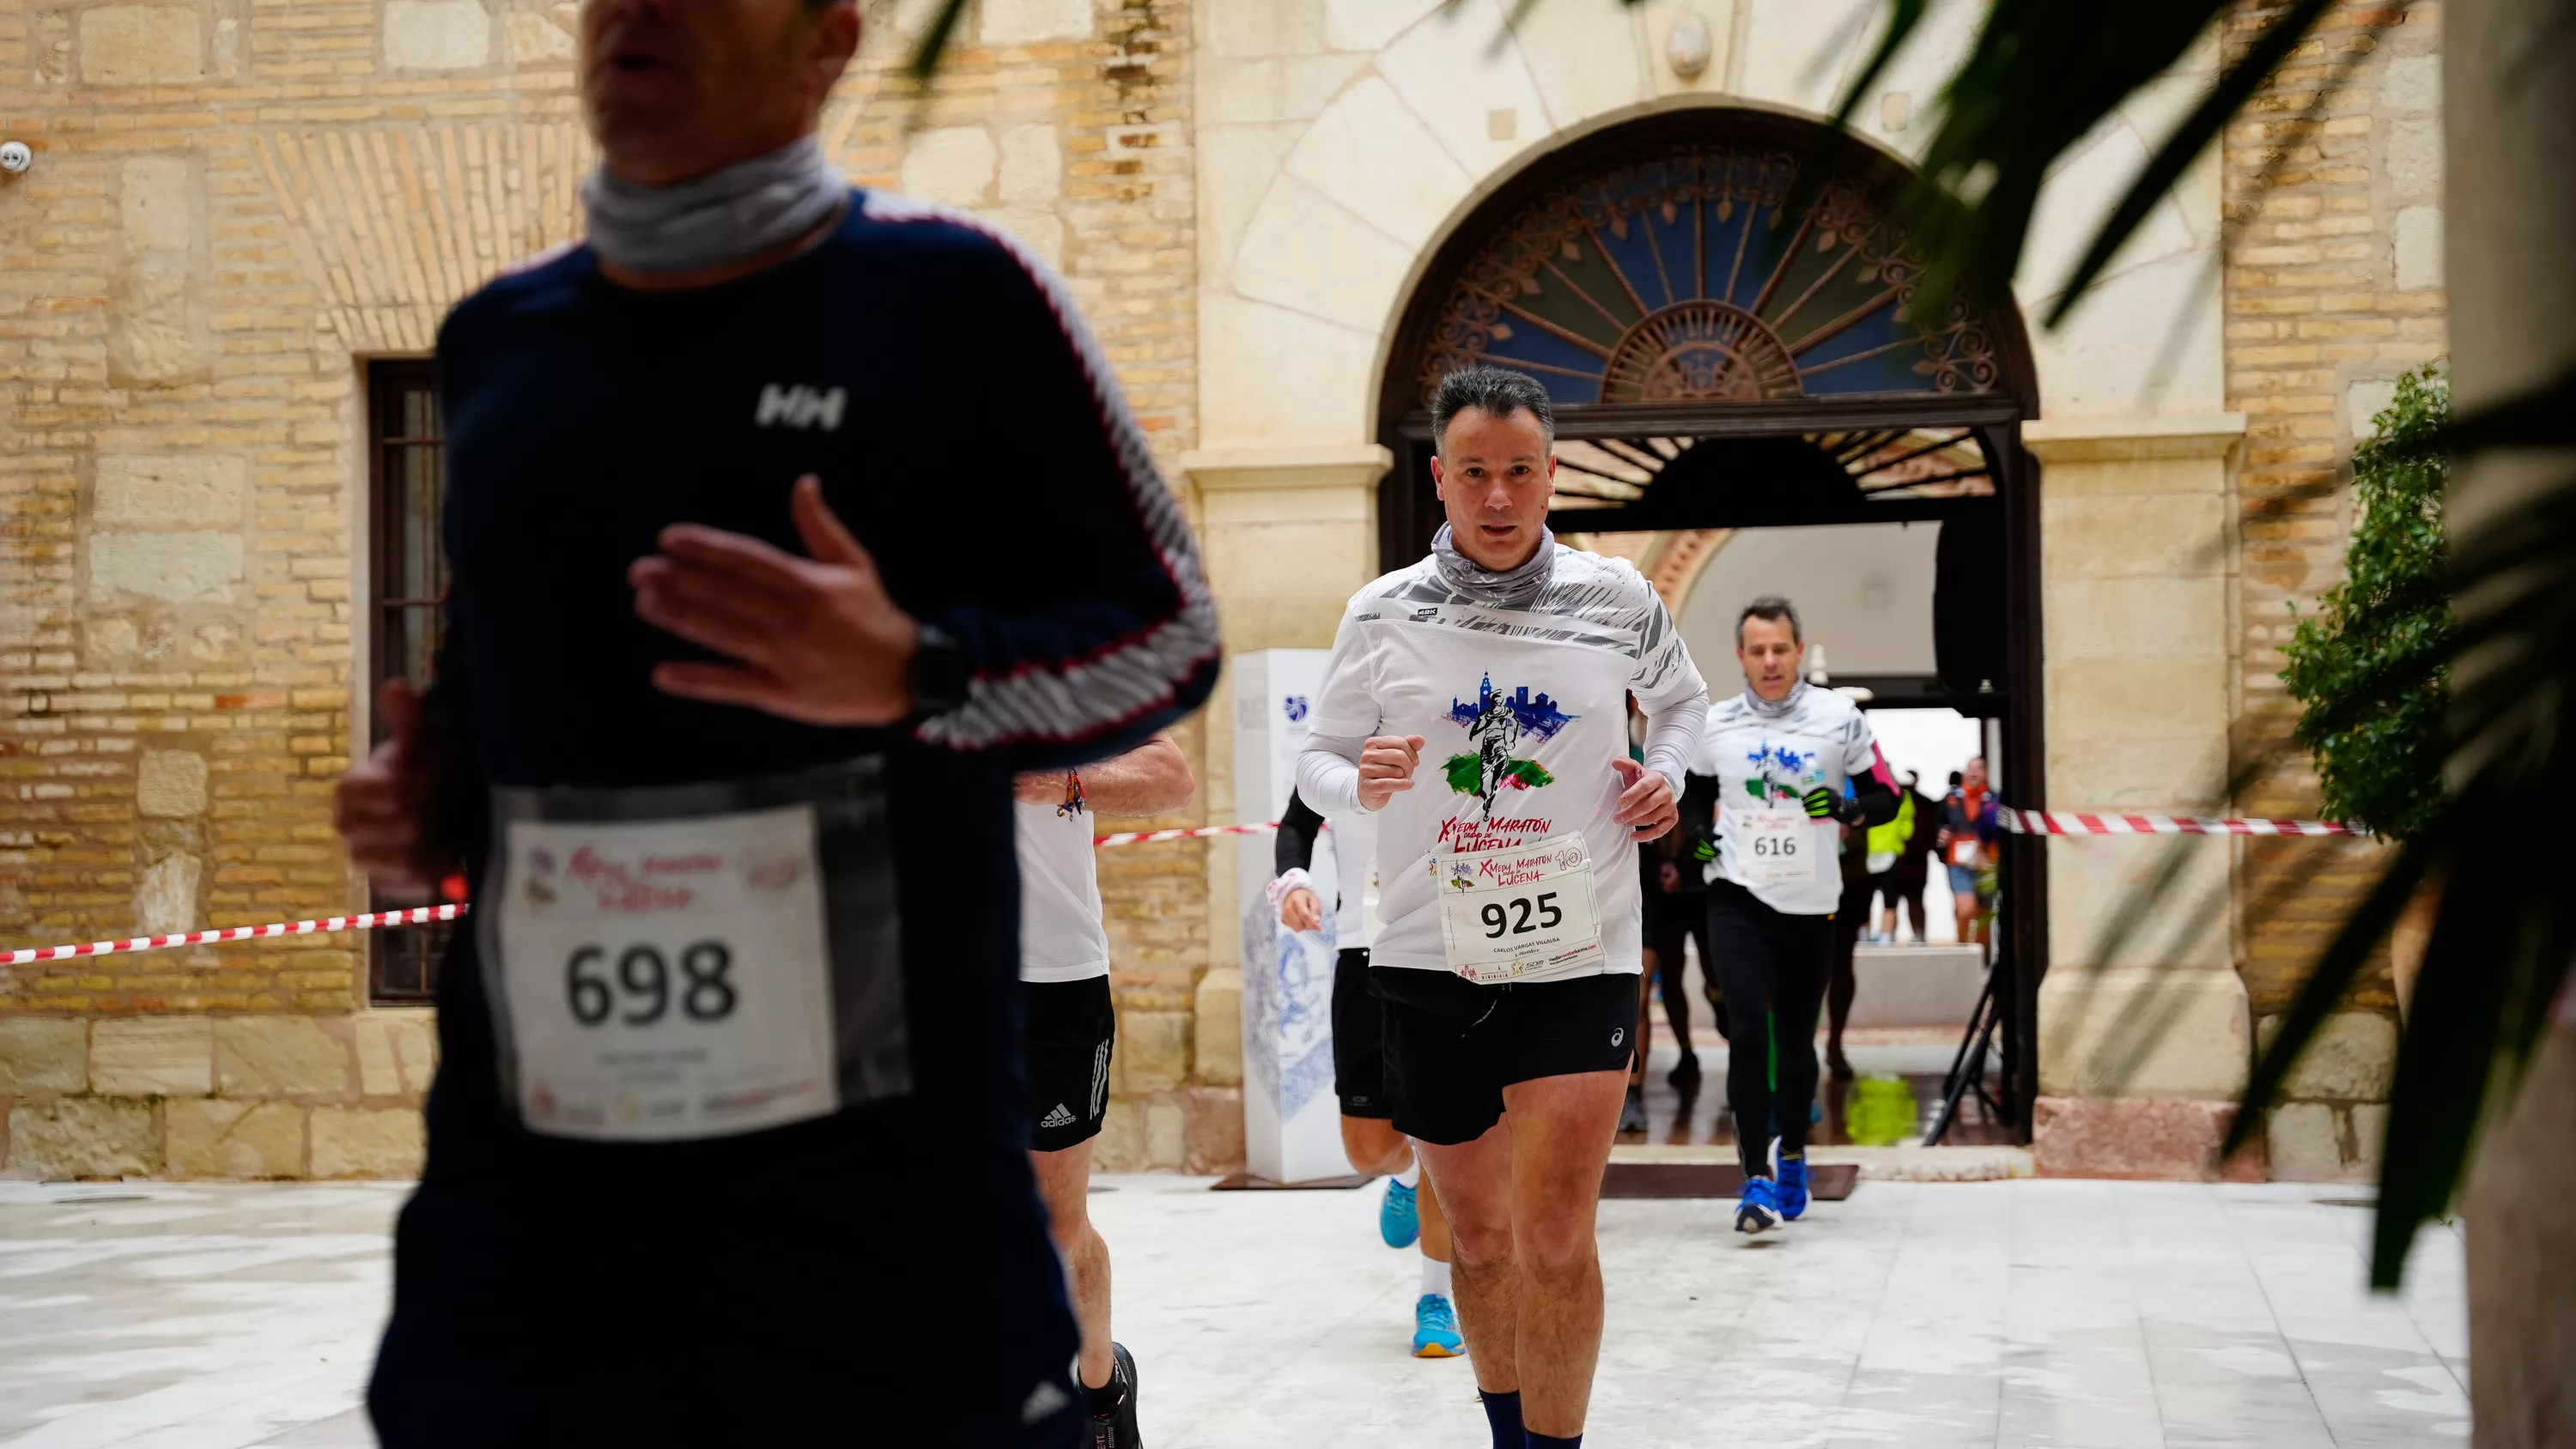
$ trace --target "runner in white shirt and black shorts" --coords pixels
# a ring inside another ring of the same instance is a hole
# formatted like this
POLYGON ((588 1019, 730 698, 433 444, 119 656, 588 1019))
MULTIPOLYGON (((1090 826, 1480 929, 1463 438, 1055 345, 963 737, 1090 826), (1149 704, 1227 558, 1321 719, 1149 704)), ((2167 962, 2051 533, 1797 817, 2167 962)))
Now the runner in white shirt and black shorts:
POLYGON ((1482 367, 1446 377, 1434 395, 1435 477, 1449 518, 1429 558, 1373 582, 1352 599, 1337 634, 1297 772, 1300 796, 1328 816, 1364 809, 1377 815, 1381 928, 1370 954, 1383 1006, 1386 1072, 1396 1128, 1415 1139, 1452 1227, 1458 1307, 1497 1449, 1579 1444, 1602 1327, 1602 1290, 1593 1219, 1635 1042, 1642 927, 1634 845, 1673 828, 1681 785, 1705 718, 1705 687, 1655 590, 1626 562, 1560 547, 1544 527, 1554 472, 1551 402, 1533 379, 1482 367), (1633 694, 1649 719, 1644 765, 1628 758, 1627 706, 1633 694))
POLYGON ((1021 887, 1021 992, 1025 1013, 1023 1042, 1032 1115, 1031 1160, 1057 1245, 1067 1262, 1082 1339, 1078 1377, 1090 1396, 1091 1434, 1085 1448, 1128 1449, 1138 1444, 1135 1364, 1125 1348, 1111 1341, 1111 1270, 1108 1249, 1087 1214, 1092 1148, 1105 1119, 1115 1032, 1109 948, 1098 881, 1093 810, 1128 816, 1161 815, 1187 806, 1195 783, 1185 756, 1167 733, 1126 754, 1074 772, 1028 772, 1015 780, 1015 835, 1021 887))
POLYGON ((1768 595, 1745 606, 1735 628, 1747 689, 1712 705, 1682 809, 1709 882, 1707 968, 1729 1008, 1728 1098, 1746 1183, 1735 1215, 1737 1230, 1756 1234, 1805 1213, 1809 1189, 1805 1145, 1819 1075, 1813 1038, 1829 978, 1833 918, 1843 891, 1839 854, 1843 824, 1884 824, 1899 807, 1892 785, 1877 770, 1873 736, 1866 717, 1851 700, 1799 677, 1804 647, 1797 614, 1787 600, 1768 595), (1778 1051, 1776 1092, 1770 1083, 1774 1042, 1778 1051))
POLYGON ((1325 819, 1292 790, 1275 842, 1275 870, 1267 895, 1283 924, 1293 931, 1318 931, 1329 923, 1337 957, 1331 1000, 1332 1051, 1346 1157, 1356 1172, 1389 1176, 1379 1215, 1381 1239, 1393 1249, 1422 1245, 1421 1283, 1415 1306, 1414 1357, 1449 1358, 1464 1352, 1452 1301, 1451 1242, 1436 1194, 1421 1191, 1419 1160, 1409 1140, 1395 1130, 1385 1084, 1381 1001, 1372 980, 1368 948, 1375 929, 1366 900, 1376 867, 1376 818, 1364 810, 1325 819), (1308 872, 1319 842, 1333 854, 1337 899, 1328 918, 1308 872))

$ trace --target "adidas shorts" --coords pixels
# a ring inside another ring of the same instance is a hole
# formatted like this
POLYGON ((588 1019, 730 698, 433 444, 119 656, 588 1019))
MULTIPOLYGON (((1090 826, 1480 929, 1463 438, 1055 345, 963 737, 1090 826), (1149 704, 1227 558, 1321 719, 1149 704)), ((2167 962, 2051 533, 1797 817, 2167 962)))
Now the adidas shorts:
POLYGON ((1020 984, 1025 1006, 1024 1048, 1032 1117, 1032 1151, 1061 1151, 1089 1140, 1102 1130, 1108 1098, 1110 1066, 1115 1036, 1115 1015, 1109 979, 1104 975, 1072 982, 1020 984))

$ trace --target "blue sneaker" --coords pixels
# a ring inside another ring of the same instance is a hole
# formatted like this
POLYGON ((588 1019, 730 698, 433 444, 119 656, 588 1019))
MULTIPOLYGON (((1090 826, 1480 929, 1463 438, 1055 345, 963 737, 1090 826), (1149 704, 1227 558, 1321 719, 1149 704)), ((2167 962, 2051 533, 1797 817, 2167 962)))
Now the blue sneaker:
POLYGON ((1419 1220, 1416 1190, 1390 1177, 1381 1206, 1379 1224, 1382 1238, 1388 1246, 1399 1249, 1410 1247, 1419 1236, 1419 1220))
POLYGON ((1796 1220, 1802 1217, 1810 1201, 1808 1164, 1803 1156, 1780 1158, 1777 1162, 1777 1197, 1782 1217, 1787 1220, 1796 1220))
POLYGON ((1735 1220, 1736 1231, 1752 1234, 1766 1231, 1778 1225, 1781 1220, 1781 1206, 1776 1183, 1770 1177, 1750 1177, 1744 1183, 1735 1220))
POLYGON ((1447 1298, 1438 1294, 1423 1294, 1418 1300, 1416 1310, 1417 1325, 1413 1341, 1412 1355, 1418 1358, 1444 1358, 1460 1356, 1463 1352, 1463 1339, 1458 1329, 1454 1309, 1447 1298))

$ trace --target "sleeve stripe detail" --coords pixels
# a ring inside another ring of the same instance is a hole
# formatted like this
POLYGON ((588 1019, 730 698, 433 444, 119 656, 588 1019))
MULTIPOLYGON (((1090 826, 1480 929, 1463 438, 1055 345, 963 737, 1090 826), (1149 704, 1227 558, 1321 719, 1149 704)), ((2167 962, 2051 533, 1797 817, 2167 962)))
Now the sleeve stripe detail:
POLYGON ((974 231, 999 245, 1039 290, 1082 369, 1103 429, 1152 548, 1180 603, 1171 616, 1074 660, 1029 662, 983 671, 970 681, 967 704, 923 723, 918 733, 925 742, 958 749, 981 749, 1028 738, 1072 742, 1100 735, 1172 704, 1184 683, 1219 655, 1221 644, 1214 605, 1187 523, 1110 368, 1061 278, 1017 238, 968 212, 871 190, 861 203, 868 220, 890 223, 939 222, 974 231))

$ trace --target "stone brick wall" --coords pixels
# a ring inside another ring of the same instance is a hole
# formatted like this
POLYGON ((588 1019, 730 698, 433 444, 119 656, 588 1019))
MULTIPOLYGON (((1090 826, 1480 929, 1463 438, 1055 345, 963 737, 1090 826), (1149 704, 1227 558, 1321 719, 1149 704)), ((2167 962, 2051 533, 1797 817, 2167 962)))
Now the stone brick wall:
MULTIPOLYGON (((526 0, 0 0, 0 132, 36 147, 36 167, 0 188, 0 753, 0 940, 14 946, 260 922, 352 908, 363 898, 327 828, 329 783, 363 742, 364 357, 424 353, 446 308, 501 266, 578 232, 577 181, 591 162, 572 91, 572 5, 526 0)), ((415 1159, 431 1042, 423 1014, 367 1010, 361 952, 346 937, 0 968, 0 1167, 39 1174, 336 1175, 404 1171, 415 1159)), ((1160 453, 1173 459, 1194 441, 1195 247, 1187 0, 987 0, 972 17, 958 65, 926 105, 895 77, 922 4, 879 6, 865 60, 826 113, 826 142, 854 177, 949 199, 992 215, 1066 270, 1160 453)), ((1122 1012, 1122 1070, 1106 1160, 1122 1165, 1221 1164, 1227 1063, 1193 1061, 1191 1013, 1207 935, 1202 857, 1186 845, 1104 857, 1122 1012)))
MULTIPOLYGON (((2422 2, 2400 12, 2372 0, 2344 0, 2267 85, 2224 139, 2224 181, 2234 238, 2224 279, 2229 403, 2249 418, 2239 475, 2242 659, 2236 767, 2256 773, 2238 803, 2252 813, 2283 816, 2313 813, 2319 804, 2313 768, 2289 737, 2298 710, 2278 680, 2293 614, 2340 578, 2350 522, 2350 491, 2338 485, 2340 468, 2403 372, 2447 350, 2441 249, 2440 4, 2422 2)), ((2395 1040, 2395 1000, 2384 969, 2370 974, 2299 1073, 2270 1126, 2273 1175, 2312 1180, 2374 1173, 2395 1040)), ((2377 851, 2365 845, 2249 841, 2242 852, 2239 960, 2261 1038, 2267 1037, 2313 961, 2376 874, 2377 851)), ((2232 15, 2229 42, 2236 49, 2279 5, 2243 2, 2232 15)))

